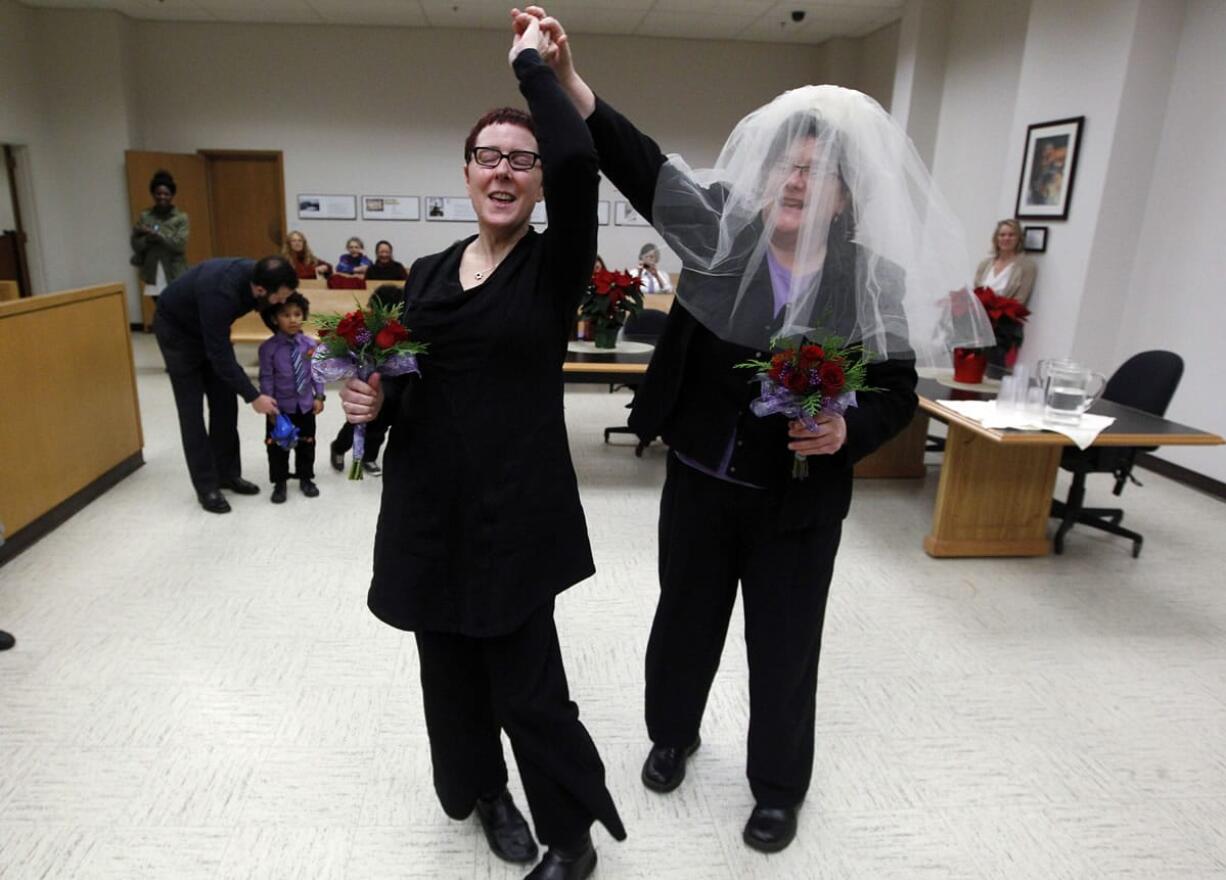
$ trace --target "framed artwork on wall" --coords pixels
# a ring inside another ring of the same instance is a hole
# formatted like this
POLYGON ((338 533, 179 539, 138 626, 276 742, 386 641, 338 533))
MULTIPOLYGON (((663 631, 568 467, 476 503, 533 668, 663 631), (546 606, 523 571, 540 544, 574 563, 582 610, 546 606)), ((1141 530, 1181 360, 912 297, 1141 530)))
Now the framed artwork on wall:
POLYGON ((1046 251, 1047 241, 1048 227, 1044 226, 1025 226, 1023 229, 1023 247, 1026 252, 1042 253, 1046 251))
POLYGON ((1024 219, 1067 219, 1068 215, 1085 117, 1079 117, 1029 125, 1027 132, 1018 192, 1015 216, 1024 219))
POLYGON ((420 220, 420 199, 415 196, 382 196, 362 195, 362 219, 367 220, 420 220))
POLYGON ((299 219, 329 219, 352 220, 357 218, 356 196, 350 195, 316 194, 298 194, 296 198, 297 202, 299 219))

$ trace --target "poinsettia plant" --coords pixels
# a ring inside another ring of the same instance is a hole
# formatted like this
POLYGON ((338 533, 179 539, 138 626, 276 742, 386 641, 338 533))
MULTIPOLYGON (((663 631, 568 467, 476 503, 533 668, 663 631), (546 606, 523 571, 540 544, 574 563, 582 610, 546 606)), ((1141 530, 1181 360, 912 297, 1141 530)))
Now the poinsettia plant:
POLYGON ((978 287, 973 290, 976 297, 984 307, 996 336, 997 347, 1004 351, 1020 345, 1023 335, 1022 327, 1030 315, 1030 310, 1018 300, 998 295, 991 287, 978 287))
POLYGON ((593 274, 588 290, 580 306, 579 316, 592 322, 595 332, 596 347, 611 348, 615 346, 617 334, 630 316, 638 314, 644 306, 643 297, 639 280, 624 270, 613 271, 598 268, 593 274))

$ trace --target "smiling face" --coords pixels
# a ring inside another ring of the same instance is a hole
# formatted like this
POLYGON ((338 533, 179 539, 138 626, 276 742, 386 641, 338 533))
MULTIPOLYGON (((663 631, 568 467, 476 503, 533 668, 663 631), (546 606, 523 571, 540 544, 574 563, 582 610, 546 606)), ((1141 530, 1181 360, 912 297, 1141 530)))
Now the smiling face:
POLYGON ((159 185, 152 190, 152 194, 154 201, 154 206, 160 210, 166 210, 172 205, 174 196, 169 187, 163 185, 159 185))
POLYGON ((773 229, 773 238, 780 241, 795 240, 806 222, 828 223, 832 217, 847 207, 846 193, 823 144, 815 137, 802 137, 793 142, 769 171, 765 191, 764 218, 773 229))
POLYGON ((363 253, 363 247, 360 241, 356 239, 350 239, 346 245, 346 249, 349 255, 355 259, 360 258, 363 253))
POLYGON ((1001 224, 997 229, 995 238, 997 250, 999 255, 1003 256, 1015 253, 1019 250, 1020 244, 1020 240, 1018 234, 1011 225, 1001 224))
POLYGON ((299 305, 295 304, 289 304, 280 309, 275 317, 276 324, 281 333, 292 336, 301 332, 305 317, 299 305))
POLYGON ((376 261, 381 264, 385 264, 390 262, 392 258, 392 249, 389 244, 383 243, 376 246, 376 261))
MULTIPOLYGON (((534 207, 543 197, 543 176, 539 161, 531 170, 519 171, 511 169, 507 159, 501 159, 496 167, 491 168, 479 165, 471 157, 463 169, 470 199, 481 226, 499 230, 515 230, 527 223, 534 207)), ((497 123, 486 126, 475 139, 476 146, 495 148, 506 154, 516 151, 539 152, 536 138, 525 128, 509 123, 497 123)))
POLYGON ((291 233, 287 238, 290 249, 294 254, 301 255, 305 249, 305 240, 302 235, 295 233, 291 233))

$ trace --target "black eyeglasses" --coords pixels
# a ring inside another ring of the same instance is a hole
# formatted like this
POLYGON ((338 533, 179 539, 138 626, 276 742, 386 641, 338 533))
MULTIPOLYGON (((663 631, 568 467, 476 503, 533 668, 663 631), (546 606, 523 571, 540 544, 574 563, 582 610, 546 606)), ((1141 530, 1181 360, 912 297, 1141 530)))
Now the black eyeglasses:
POLYGON ((509 153, 503 153, 498 148, 477 146, 473 148, 472 155, 473 160, 479 165, 490 168, 496 168, 505 157, 511 169, 519 171, 528 171, 535 167, 540 160, 540 155, 534 152, 525 150, 515 150, 509 153))

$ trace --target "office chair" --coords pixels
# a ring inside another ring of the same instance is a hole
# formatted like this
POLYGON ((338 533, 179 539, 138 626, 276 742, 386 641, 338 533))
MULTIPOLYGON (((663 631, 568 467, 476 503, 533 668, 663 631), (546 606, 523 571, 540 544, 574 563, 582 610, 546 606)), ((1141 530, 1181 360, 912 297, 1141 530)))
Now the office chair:
MULTIPOLYGON (((668 313, 655 309, 645 308, 628 319, 623 332, 624 339, 655 344, 664 330, 668 317, 668 313)), ((633 432, 627 425, 604 428, 604 442, 608 444, 611 434, 632 434, 633 432)), ((635 457, 641 457, 644 449, 651 443, 640 441, 635 448, 635 457)), ((638 382, 626 382, 624 386, 636 391, 638 382)), ((633 407, 633 398, 626 408, 633 407)))
MULTIPOLYGON (((1060 466, 1074 475, 1066 500, 1053 499, 1050 516, 1062 519, 1054 538, 1054 553, 1062 554, 1064 538, 1076 522, 1129 539, 1133 542, 1132 556, 1138 558, 1144 538, 1139 533, 1123 528, 1120 524, 1124 515, 1123 509, 1084 508, 1086 476, 1091 473, 1112 473, 1116 479, 1112 494, 1119 496, 1128 481, 1141 485, 1131 474, 1137 453, 1151 451, 1158 447, 1091 447, 1085 450, 1071 448, 1063 453, 1060 466)), ((1107 383, 1101 398, 1158 416, 1163 416, 1179 384, 1183 371, 1183 359, 1171 352, 1156 350, 1135 354, 1118 368, 1107 383)))

